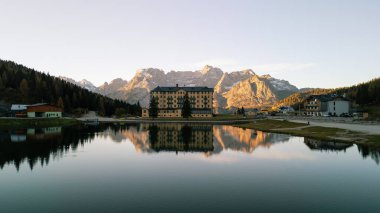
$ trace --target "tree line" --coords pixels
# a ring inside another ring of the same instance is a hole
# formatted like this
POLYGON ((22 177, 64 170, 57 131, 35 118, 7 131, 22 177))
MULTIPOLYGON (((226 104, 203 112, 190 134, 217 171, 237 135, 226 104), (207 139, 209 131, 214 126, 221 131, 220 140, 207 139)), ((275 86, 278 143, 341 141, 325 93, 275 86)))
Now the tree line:
POLYGON ((349 87, 338 88, 335 92, 340 95, 341 95, 345 94, 347 98, 351 99, 351 100, 355 101, 355 103, 362 106, 369 105, 376 105, 380 104, 380 78, 375 78, 375 79, 368 81, 368 82, 349 87))
POLYGON ((275 104, 274 103, 273 109, 277 109, 281 107, 282 106, 290 106, 297 110, 299 110, 300 106, 302 108, 303 106, 299 104, 301 103, 307 98, 311 95, 317 95, 328 94, 334 91, 333 89, 322 89, 318 88, 316 89, 311 89, 301 92, 295 93, 279 101, 275 104))
POLYGON ((48 103, 63 108, 65 113, 82 113, 89 110, 92 111, 96 111, 101 115, 109 116, 121 111, 126 114, 135 115, 139 115, 141 110, 140 104, 129 104, 121 100, 115 100, 93 92, 89 91, 88 90, 45 73, 40 72, 15 63, 10 61, 6 61, 0 60, 0 102, 9 104, 16 103, 23 103, 27 104, 40 103, 48 103))
POLYGON ((305 99, 311 95, 337 94, 337 95, 346 97, 347 98, 354 103, 360 106, 380 105, 380 78, 376 78, 367 82, 352 86, 333 89, 312 89, 303 92, 295 93, 288 97, 279 101, 275 104, 273 108, 278 108, 282 106, 291 106, 297 109, 300 107, 302 108, 302 105, 300 105, 305 99))

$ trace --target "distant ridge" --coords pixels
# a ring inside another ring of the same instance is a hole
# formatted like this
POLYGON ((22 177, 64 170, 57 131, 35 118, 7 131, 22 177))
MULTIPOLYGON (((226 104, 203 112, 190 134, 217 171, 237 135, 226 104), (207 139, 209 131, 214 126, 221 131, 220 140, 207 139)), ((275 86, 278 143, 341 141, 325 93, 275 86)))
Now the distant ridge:
MULTIPOLYGON (((118 78, 97 88, 81 86, 95 92, 106 95, 111 98, 124 100, 132 104, 140 102, 142 106, 148 106, 149 100, 149 92, 157 86, 175 86, 175 85, 192 87, 195 86, 204 86, 214 88, 214 107, 217 112, 225 112, 237 109, 235 108, 245 106, 253 108, 272 105, 277 101, 282 99, 298 91, 297 87, 284 80, 280 80, 267 75, 259 76, 253 70, 249 69, 231 72, 224 72, 219 68, 207 65, 200 70, 192 71, 172 71, 165 73, 162 69, 150 68, 137 70, 135 76, 129 81, 118 78)), ((79 81, 74 84, 81 85, 79 81)))

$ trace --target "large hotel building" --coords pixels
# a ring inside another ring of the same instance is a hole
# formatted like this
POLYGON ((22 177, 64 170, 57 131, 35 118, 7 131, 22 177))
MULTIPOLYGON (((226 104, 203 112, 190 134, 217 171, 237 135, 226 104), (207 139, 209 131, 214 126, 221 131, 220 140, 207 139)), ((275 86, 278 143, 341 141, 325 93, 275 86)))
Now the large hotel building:
MULTIPOLYGON (((182 105, 184 98, 185 94, 187 94, 189 98, 191 105, 191 117, 212 117, 213 113, 213 95, 214 89, 206 87, 180 87, 179 88, 177 84, 175 87, 157 87, 151 91, 151 97, 155 97, 158 102, 158 117, 181 117, 182 105)), ((142 117, 149 117, 149 113, 148 109, 143 109, 142 117)))

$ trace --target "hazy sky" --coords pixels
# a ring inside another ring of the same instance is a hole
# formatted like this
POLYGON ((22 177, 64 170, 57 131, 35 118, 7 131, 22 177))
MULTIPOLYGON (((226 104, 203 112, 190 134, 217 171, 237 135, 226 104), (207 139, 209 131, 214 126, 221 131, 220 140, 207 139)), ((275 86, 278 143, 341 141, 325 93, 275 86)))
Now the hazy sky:
POLYGON ((251 68, 258 74, 270 74, 275 77, 288 80, 299 87, 334 87, 354 84, 380 76, 380 0, 374 0, 317 0, 264 0, 260 1, 248 0, 126 0, 122 1, 112 0, 97 1, 93 0, 45 0, 0 0, 0 58, 13 61, 55 75, 63 75, 78 80, 85 78, 98 85, 118 77, 130 80, 137 69, 152 67, 160 68, 166 71, 175 70, 193 70, 200 69, 206 64, 219 67, 226 71, 230 71, 251 68))

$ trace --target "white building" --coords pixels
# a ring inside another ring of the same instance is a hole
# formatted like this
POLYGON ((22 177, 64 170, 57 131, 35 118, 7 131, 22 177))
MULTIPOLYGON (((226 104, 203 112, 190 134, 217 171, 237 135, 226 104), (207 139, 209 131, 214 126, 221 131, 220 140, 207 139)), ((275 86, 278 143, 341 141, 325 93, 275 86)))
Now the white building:
POLYGON ((294 108, 290 106, 283 106, 279 108, 279 112, 283 114, 291 114, 295 112, 294 108))
POLYGON ((336 97, 331 100, 327 102, 327 113, 328 115, 339 116, 343 114, 348 114, 350 111, 350 103, 347 99, 340 97, 336 97))
POLYGON ((332 95, 313 95, 308 98, 304 101, 305 114, 309 116, 339 116, 343 114, 351 112, 350 111, 350 101, 345 98, 332 95))

